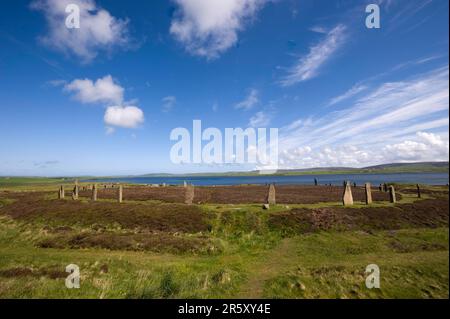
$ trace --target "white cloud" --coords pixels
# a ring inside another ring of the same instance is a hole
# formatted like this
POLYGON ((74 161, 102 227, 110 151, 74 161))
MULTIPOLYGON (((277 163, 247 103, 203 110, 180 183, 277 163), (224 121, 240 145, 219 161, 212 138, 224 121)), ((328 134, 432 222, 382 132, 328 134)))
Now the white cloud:
POLYGON ((177 100, 175 96, 167 96, 162 99, 163 106, 162 109, 164 113, 170 112, 176 104, 177 102, 177 100))
POLYGON ((368 88, 366 85, 357 84, 354 86, 349 90, 343 94, 332 99, 331 100, 328 105, 329 106, 331 106, 339 103, 350 98, 355 96, 368 88))
POLYGON ((448 65, 402 81, 383 83, 355 101, 343 110, 331 112, 323 116, 304 119, 296 119, 280 129, 280 158, 284 158, 285 166, 294 167, 333 166, 337 165, 364 166, 389 162, 448 160, 448 125, 449 96, 448 65))
POLYGON ((77 79, 68 84, 65 85, 64 89, 65 91, 75 93, 75 98, 79 101, 83 103, 111 103, 120 104, 123 102, 124 90, 120 85, 115 84, 112 76, 108 75, 104 77, 96 80, 95 82, 89 79, 77 79))
POLYGON ((442 137, 433 133, 419 132, 418 131, 416 141, 408 140, 401 143, 386 146, 383 150, 384 157, 389 161, 395 160, 396 161, 448 161, 449 155, 449 140, 444 141, 442 137))
POLYGON ((361 167, 370 166, 375 164, 426 161, 448 161, 449 153, 449 148, 448 139, 444 140, 441 136, 432 133, 418 132, 414 139, 403 141, 403 142, 385 146, 380 149, 364 148, 360 146, 344 145, 333 147, 323 147, 318 149, 314 149, 310 147, 301 147, 289 150, 285 150, 280 153, 281 168, 289 168, 336 167, 361 167), (429 139, 423 140, 421 135, 426 135, 429 139), (433 140, 439 142, 433 144, 433 140))
POLYGON ((258 90, 254 89, 251 89, 249 92, 248 96, 242 101, 236 104, 235 107, 237 109, 241 109, 248 110, 252 108, 258 104, 259 102, 259 94, 258 90))
POLYGON ((346 28, 344 25, 338 25, 326 34, 325 39, 310 48, 309 54, 299 59, 299 61, 294 66, 289 69, 288 73, 281 81, 281 86, 290 86, 300 82, 308 80, 317 76, 320 68, 329 60, 344 43, 347 35, 345 34, 346 28))
POLYGON ((127 21, 113 17, 109 12, 99 7, 94 0, 37 0, 31 3, 31 8, 38 10, 43 12, 48 24, 48 32, 45 36, 41 37, 42 42, 46 45, 58 51, 81 58, 81 61, 86 63, 92 61, 98 55, 99 51, 110 51, 118 47, 127 47, 130 42, 127 29, 127 21), (70 29, 65 26, 65 22, 67 17, 66 8, 70 4, 76 4, 80 9, 80 29, 70 29))
POLYGON ((237 43, 238 39, 238 32, 244 29, 245 22, 254 18, 257 12, 263 7, 267 0, 172 0, 178 5, 178 9, 172 21, 170 29, 171 34, 192 54, 210 59, 218 58, 224 52, 237 43))
POLYGON ((105 133, 106 135, 110 135, 114 134, 116 130, 115 129, 114 127, 106 127, 105 129, 105 133))
POLYGON ((280 154, 280 167, 284 169, 295 168, 335 167, 354 167, 363 166, 373 160, 372 155, 365 151, 353 146, 339 146, 334 148, 326 147, 319 149, 313 149, 310 147, 306 146, 288 150, 283 150, 280 154))
POLYGON ((317 33, 325 34, 329 31, 324 27, 322 26, 314 26, 310 28, 310 31, 317 33))
POLYGON ((271 116, 268 113, 261 111, 259 112, 258 112, 253 116, 251 117, 249 121, 249 125, 250 127, 259 128, 265 127, 269 125, 271 120, 271 116))
POLYGON ((107 108, 104 116, 104 120, 105 124, 111 126, 115 126, 125 128, 136 128, 144 122, 144 114, 142 110, 137 107, 133 106, 112 106, 107 108))
POLYGON ((77 79, 65 85, 64 91, 74 93, 74 98, 82 103, 98 103, 103 104, 106 108, 104 119, 106 126, 106 134, 111 136, 115 131, 115 127, 130 128, 135 128, 144 123, 144 112, 139 108, 135 106, 123 105, 126 103, 134 103, 132 102, 124 102, 124 88, 114 82, 112 76, 108 75, 94 81, 90 79, 77 79))

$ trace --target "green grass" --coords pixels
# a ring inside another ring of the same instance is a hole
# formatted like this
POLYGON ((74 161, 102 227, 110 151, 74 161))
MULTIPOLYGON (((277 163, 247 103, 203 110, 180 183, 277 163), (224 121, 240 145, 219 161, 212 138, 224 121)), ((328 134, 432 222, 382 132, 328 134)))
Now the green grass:
POLYGON ((355 232, 337 233, 323 233, 304 236, 293 241, 293 249, 298 257, 296 266, 294 261, 290 261, 291 266, 286 268, 286 272, 272 278, 265 284, 264 290, 266 297, 289 298, 448 298, 448 228, 438 229, 418 229, 402 230, 394 232, 376 232, 371 234, 355 232), (370 290, 365 287, 365 267, 370 264, 376 264, 380 267, 381 275, 381 289, 370 290))
POLYGON ((73 180, 62 178, 52 178, 30 177, 0 177, 0 191, 27 191, 31 189, 34 191, 40 191, 57 190, 60 184, 61 185, 69 184, 73 183, 73 180))
MULTIPOLYGON (((176 235, 193 238, 204 236, 222 248, 214 253, 177 253, 146 251, 111 250, 95 248, 73 249, 39 248, 38 243, 52 235, 46 230, 46 226, 66 226, 64 219, 54 218, 50 224, 43 218, 16 220, 0 214, 0 298, 204 298, 449 298, 449 227, 433 228, 415 228, 381 231, 332 231, 290 235, 286 237, 283 231, 270 228, 268 222, 269 215, 295 208, 316 208, 341 206, 340 203, 318 203, 310 205, 277 205, 266 211, 259 205, 205 205, 199 206, 201 212, 208 216, 211 227, 209 232, 176 235), (51 278, 49 270, 64 271, 68 264, 79 265, 81 273, 81 289, 66 289, 64 277, 51 278), (380 266, 381 274, 381 289, 368 290, 365 286, 365 266, 374 263, 380 266)), ((71 225, 74 233, 97 232, 88 222, 71 225)), ((109 224, 106 231, 121 234, 130 230, 109 224)), ((417 200, 413 195, 403 194, 402 202, 411 203, 417 200)), ((4 198, 0 200, 0 208, 13 204, 12 200, 4 198)), ((376 203, 373 207, 391 207, 390 203, 376 203)), ((152 206, 161 204, 154 202, 145 202, 139 204, 152 206)))
POLYGON ((81 267, 81 290, 70 290, 64 287, 64 279, 53 279, 45 277, 0 278, 0 298, 220 298, 229 297, 324 298, 448 298, 448 229, 413 229, 390 232, 376 232, 369 234, 360 232, 322 233, 298 236, 282 240, 274 234, 272 238, 246 231, 253 222, 246 217, 233 223, 238 225, 239 231, 230 233, 225 227, 216 231, 222 235, 229 246, 224 253, 217 256, 184 256, 143 252, 112 251, 96 249, 77 250, 37 249, 31 242, 42 235, 34 233, 30 225, 21 225, 3 217, 1 221, 0 242, 0 270, 22 267, 35 269, 58 268, 63 271, 66 265, 74 263, 81 267), (372 291, 364 287, 364 268, 371 263, 377 263, 381 269, 381 289, 372 291), (101 271, 106 266, 108 271, 101 271))

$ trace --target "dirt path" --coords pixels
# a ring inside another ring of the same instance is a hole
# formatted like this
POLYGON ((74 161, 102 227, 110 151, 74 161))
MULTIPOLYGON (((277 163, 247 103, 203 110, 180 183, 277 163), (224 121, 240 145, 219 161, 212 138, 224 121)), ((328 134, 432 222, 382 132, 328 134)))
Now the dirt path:
POLYGON ((263 298, 264 286, 265 282, 270 279, 297 265, 296 260, 296 253, 293 239, 286 238, 277 247, 272 250, 249 270, 249 276, 247 282, 243 283, 238 298, 247 299, 254 299, 263 298))

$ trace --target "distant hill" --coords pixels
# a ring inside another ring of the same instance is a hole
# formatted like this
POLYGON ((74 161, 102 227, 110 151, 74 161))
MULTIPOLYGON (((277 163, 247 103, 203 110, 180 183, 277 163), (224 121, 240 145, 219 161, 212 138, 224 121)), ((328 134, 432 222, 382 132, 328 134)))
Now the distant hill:
POLYGON ((416 163, 396 163, 386 164, 368 167, 364 168, 364 170, 372 171, 393 172, 449 172, 449 162, 418 162, 416 163))
MULTIPOLYGON (((392 163, 361 168, 341 167, 327 167, 303 169, 286 169, 278 170, 275 175, 314 175, 333 174, 380 173, 449 173, 449 162, 416 162, 414 163, 392 163)), ((174 176, 172 177, 180 176, 190 177, 197 176, 245 176, 260 175, 260 171, 246 171, 242 172, 233 172, 211 173, 174 174, 149 174, 138 176, 141 177, 167 177, 174 176)))

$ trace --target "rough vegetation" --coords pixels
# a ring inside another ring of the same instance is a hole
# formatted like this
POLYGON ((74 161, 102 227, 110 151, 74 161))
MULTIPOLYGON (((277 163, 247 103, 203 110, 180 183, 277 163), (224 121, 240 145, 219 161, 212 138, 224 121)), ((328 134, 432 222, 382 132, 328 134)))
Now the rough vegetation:
POLYGON ((448 298, 448 187, 422 187, 422 198, 418 199, 415 186, 396 185, 399 202, 395 205, 388 202, 388 194, 374 189, 374 205, 363 205, 363 187, 352 188, 357 205, 346 209, 339 203, 343 187, 311 186, 277 186, 277 205, 271 205, 269 211, 262 208, 267 192, 267 186, 211 187, 197 187, 195 205, 184 205, 183 189, 178 187, 155 188, 134 186, 125 188, 123 204, 116 202, 116 189, 99 189, 99 202, 90 202, 90 191, 81 191, 82 199, 73 202, 68 191, 64 200, 58 200, 56 192, 36 191, 33 184, 27 189, 0 191, 0 298, 255 298, 259 297, 298 298, 448 298), (365 288, 365 267, 372 263, 378 264, 382 270, 382 288, 375 290, 365 288), (65 289, 65 267, 70 264, 78 264, 81 271, 81 290, 65 289))

